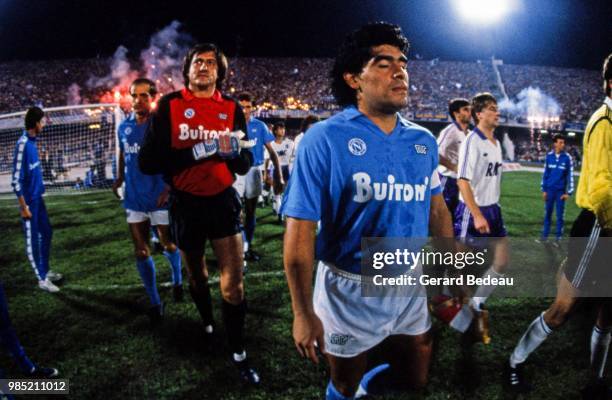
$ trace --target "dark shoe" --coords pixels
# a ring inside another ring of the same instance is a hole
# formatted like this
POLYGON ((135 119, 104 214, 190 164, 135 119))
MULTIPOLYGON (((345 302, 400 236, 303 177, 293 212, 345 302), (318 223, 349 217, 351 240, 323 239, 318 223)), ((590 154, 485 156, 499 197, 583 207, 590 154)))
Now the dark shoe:
POLYGON ((244 260, 243 263, 243 271, 242 269, 243 276, 247 274, 249 269, 248 270, 248 265, 246 260, 244 260))
POLYGON ((59 374, 58 370, 54 368, 36 366, 34 370, 28 374, 28 378, 39 379, 45 379, 54 378, 58 376, 59 374))
POLYGON ((178 284, 173 286, 173 298, 175 302, 183 302, 184 300, 184 295, 183 288, 182 284, 178 284))
POLYGON ((505 383, 510 390, 515 393, 527 393, 533 389, 529 383, 524 376, 523 364, 519 364, 516 368, 512 368, 509 364, 506 364, 505 368, 505 375, 504 379, 505 383))
POLYGON ((258 253, 251 249, 249 249, 244 255, 244 259, 247 261, 253 261, 255 262, 260 261, 261 257, 258 253))
POLYGON ((239 372, 240 380, 243 384, 250 385, 258 385, 260 382, 260 378, 256 371, 252 368, 250 366, 246 359, 240 362, 233 361, 234 365, 235 365, 239 372))
POLYGON ((158 305, 154 306, 150 308, 149 309, 147 313, 149 317, 152 326, 156 326, 160 325, 163 320, 164 313, 165 309, 165 304, 166 303, 162 302, 158 305))
POLYGON ((587 400, 608 400, 612 399, 612 392, 610 387, 608 386, 603 378, 599 378, 592 381, 586 386, 581 390, 582 399, 587 400))

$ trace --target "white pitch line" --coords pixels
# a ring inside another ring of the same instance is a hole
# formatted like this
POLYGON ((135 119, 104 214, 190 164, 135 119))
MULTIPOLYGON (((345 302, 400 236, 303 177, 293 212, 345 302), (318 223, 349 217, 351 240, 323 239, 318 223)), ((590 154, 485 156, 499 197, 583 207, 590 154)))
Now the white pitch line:
MULTIPOLYGON (((59 286, 63 289, 68 289, 88 291, 100 291, 123 290, 129 290, 143 288, 144 284, 138 284, 120 285, 116 284, 112 285, 90 285, 68 284, 59 286)), ((244 276, 247 280, 251 277, 284 276, 284 270, 278 270, 276 271, 268 271, 248 273, 244 276)), ((219 282, 219 277, 215 276, 208 280, 209 284, 215 284, 219 282)), ((158 285, 162 287, 172 287, 172 282, 163 282, 158 285)))

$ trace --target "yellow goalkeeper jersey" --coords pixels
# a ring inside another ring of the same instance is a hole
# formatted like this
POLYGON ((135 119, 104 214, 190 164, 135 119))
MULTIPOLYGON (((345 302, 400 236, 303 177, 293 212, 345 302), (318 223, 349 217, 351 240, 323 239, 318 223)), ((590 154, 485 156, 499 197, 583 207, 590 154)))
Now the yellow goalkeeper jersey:
POLYGON ((579 207, 587 209, 593 212, 604 229, 612 229, 612 99, 607 96, 605 102, 591 117, 586 128, 583 141, 583 152, 581 173, 576 198, 576 202, 579 207))

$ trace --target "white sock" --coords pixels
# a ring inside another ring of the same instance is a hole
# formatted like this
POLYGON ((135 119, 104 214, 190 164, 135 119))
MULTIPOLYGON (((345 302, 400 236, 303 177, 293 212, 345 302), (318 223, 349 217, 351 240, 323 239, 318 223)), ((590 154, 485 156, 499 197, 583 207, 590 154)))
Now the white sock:
POLYGON ((245 240, 243 243, 243 251, 244 253, 248 252, 249 248, 249 243, 245 240))
POLYGON ((552 329, 549 328, 543 318, 544 312, 531 323, 515 348, 510 358, 510 364, 512 368, 516 368, 516 365, 524 362, 533 351, 542 343, 543 343, 552 332, 552 329))
POLYGON ((611 340, 611 328, 602 329, 595 325, 592 332, 591 341, 591 364, 592 368, 596 373, 598 378, 602 378, 609 348, 611 340))
MULTIPOLYGON (((473 305, 476 310, 480 310, 480 305, 483 304, 496 288, 498 285, 482 285, 477 288, 474 294, 473 298, 471 300, 473 305)), ((504 276, 503 274, 500 274, 495 271, 493 265, 483 274, 482 278, 490 277, 493 278, 500 278, 504 276)))
POLYGON ((205 326, 205 332, 210 334, 211 333, 213 332, 213 327, 212 325, 209 325, 205 326))
POLYGON ((277 214, 280 212, 282 198, 281 195, 274 195, 274 208, 277 214))
POLYGON ((464 333, 469 327, 473 319, 474 315, 472 310, 468 304, 464 304, 458 314, 452 320, 449 325, 454 329, 460 332, 464 333))
POLYGON ((247 356, 246 355, 246 351, 243 351, 243 352, 239 354, 240 353, 233 353, 233 357, 234 361, 239 362, 241 362, 245 360, 247 356))

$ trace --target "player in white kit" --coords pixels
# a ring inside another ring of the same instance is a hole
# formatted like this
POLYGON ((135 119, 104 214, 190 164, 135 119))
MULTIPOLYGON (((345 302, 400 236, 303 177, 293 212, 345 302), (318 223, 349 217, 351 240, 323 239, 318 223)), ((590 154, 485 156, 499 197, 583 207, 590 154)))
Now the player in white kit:
MULTIPOLYGON (((281 170, 280 176, 273 172, 273 183, 274 196, 273 209, 278 216, 281 221, 280 210, 282 203, 282 195, 284 191, 284 188, 289 179, 289 167, 291 156, 293 152, 294 144, 292 140, 285 137, 286 130, 284 122, 278 122, 273 125, 272 133, 276 139, 270 143, 272 148, 277 154, 281 170), (282 181, 278 180, 282 177, 282 181)), ((266 149, 267 158, 265 164, 265 169, 269 177, 269 165, 270 161, 269 154, 266 149)))
POLYGON ((459 198, 459 190, 457 184, 457 169, 460 145, 465 139, 468 133, 469 125, 471 118, 471 110, 469 100, 461 98, 454 98, 449 103, 449 114, 453 122, 443 129, 438 136, 437 141, 439 148, 439 153, 440 163, 438 170, 443 190, 443 195, 448 208, 454 221, 454 213, 458 204, 459 198))
MULTIPOLYGON (((491 265, 482 277, 502 277, 507 266, 509 257, 507 233, 505 228, 499 203, 502 171, 503 166, 501 144, 494 136, 494 130, 499 124, 499 112, 495 97, 489 93, 479 93, 472 99, 471 110, 476 126, 460 146, 458 168, 459 203, 455 212, 454 232, 462 243, 469 247, 482 248, 489 247, 494 251, 491 265)), ((484 330, 479 330, 480 338, 485 344, 490 341, 486 326, 487 313, 483 305, 487 298, 495 289, 495 285, 482 285, 476 289, 468 304, 464 304, 461 310, 449 324, 462 333, 467 331, 475 317, 479 318, 478 325, 485 325, 484 330)))

